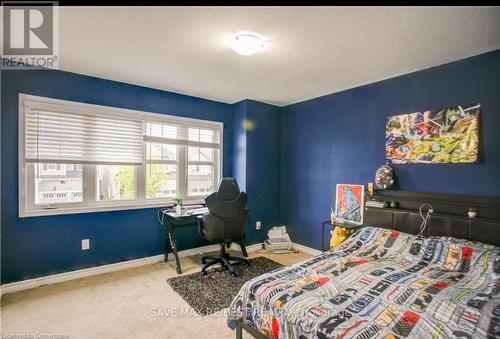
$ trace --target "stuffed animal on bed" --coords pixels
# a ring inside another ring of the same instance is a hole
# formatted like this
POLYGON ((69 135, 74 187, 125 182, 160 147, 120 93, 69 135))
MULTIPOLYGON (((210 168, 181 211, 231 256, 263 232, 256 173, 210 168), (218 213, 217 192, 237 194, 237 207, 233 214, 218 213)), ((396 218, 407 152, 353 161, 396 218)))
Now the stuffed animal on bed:
POLYGON ((347 229, 342 227, 337 226, 333 229, 335 230, 330 231, 331 234, 330 249, 333 249, 339 245, 348 238, 348 231, 347 229))

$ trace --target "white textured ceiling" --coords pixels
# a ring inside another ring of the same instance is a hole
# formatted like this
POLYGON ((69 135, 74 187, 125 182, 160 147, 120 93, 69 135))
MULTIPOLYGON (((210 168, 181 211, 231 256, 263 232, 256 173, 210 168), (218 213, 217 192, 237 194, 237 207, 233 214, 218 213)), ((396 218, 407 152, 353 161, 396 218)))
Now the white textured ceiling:
POLYGON ((69 71, 232 103, 247 98, 279 105, 285 105, 479 54, 500 48, 500 7, 201 7, 60 7, 60 68, 69 71), (263 36, 270 44, 265 50, 251 57, 239 56, 223 44, 226 35, 240 31, 255 32, 263 36))

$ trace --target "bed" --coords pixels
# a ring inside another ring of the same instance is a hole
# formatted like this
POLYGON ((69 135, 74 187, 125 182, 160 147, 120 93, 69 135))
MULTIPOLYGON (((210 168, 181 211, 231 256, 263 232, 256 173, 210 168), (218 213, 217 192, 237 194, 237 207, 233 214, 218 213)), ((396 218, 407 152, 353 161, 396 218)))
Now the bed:
MULTIPOLYGON (((500 252, 498 231, 490 236, 489 244, 473 240, 470 220, 463 222, 458 216, 433 214, 434 224, 430 223, 424 237, 409 233, 418 233, 420 223, 411 218, 415 212, 410 209, 387 210, 382 213, 392 213, 391 222, 384 221, 385 227, 365 227, 359 230, 335 250, 325 252, 309 260, 270 272, 246 282, 229 307, 228 325, 236 331, 236 336, 241 338, 242 328, 257 338, 437 338, 500 338, 500 252), (432 235, 441 226, 448 230, 446 235, 432 235), (452 236, 457 232, 466 233, 467 240, 452 236), (395 213, 408 213, 403 219, 395 217, 395 213)), ((481 237, 492 230, 482 224, 484 232, 477 232, 480 225, 472 228, 481 237)), ((498 226, 495 221, 476 220, 475 222, 491 223, 491 227, 498 226)), ((368 216, 375 225, 378 217, 368 216)))

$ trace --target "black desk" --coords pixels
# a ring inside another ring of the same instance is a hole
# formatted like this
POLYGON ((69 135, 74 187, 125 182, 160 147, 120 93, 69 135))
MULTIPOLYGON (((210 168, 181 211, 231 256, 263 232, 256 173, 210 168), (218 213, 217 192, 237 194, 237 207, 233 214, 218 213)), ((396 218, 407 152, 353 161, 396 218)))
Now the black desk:
POLYGON ((174 222, 182 223, 188 225, 197 224, 200 222, 202 215, 208 212, 208 208, 203 211, 193 211, 189 209, 183 209, 181 213, 179 214, 174 211, 164 210, 159 211, 162 215, 161 222, 163 226, 166 226, 165 243, 165 261, 169 261, 168 260, 169 247, 172 251, 172 252, 176 266, 176 271, 178 274, 182 274, 181 264, 180 263, 174 235, 174 222))

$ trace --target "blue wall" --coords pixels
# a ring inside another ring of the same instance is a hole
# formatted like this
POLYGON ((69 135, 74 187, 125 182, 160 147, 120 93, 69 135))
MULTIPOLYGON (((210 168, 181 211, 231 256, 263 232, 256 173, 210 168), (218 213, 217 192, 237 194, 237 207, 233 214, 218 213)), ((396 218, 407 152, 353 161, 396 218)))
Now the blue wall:
MULTIPOLYGON (((280 108, 248 100, 231 105, 189 96, 60 71, 41 71, 2 71, 1 179, 2 211, 1 215, 2 269, 2 283, 9 282, 160 254, 164 247, 164 231, 157 221, 155 208, 134 210, 40 217, 18 218, 18 147, 18 93, 32 94, 60 99, 217 121, 224 122, 224 176, 236 176, 242 189, 248 192, 250 210, 246 232, 246 244, 263 242, 266 233, 266 229, 279 223, 280 108), (90 251, 80 251, 82 238, 90 238, 91 247, 90 251), (252 120, 256 128, 251 131, 244 129, 243 122, 247 119, 252 120), (257 220, 263 221, 263 228, 260 232, 254 228, 257 220)), ((177 245, 181 250, 207 244, 198 235, 195 225, 176 228, 177 245)))
POLYGON ((248 243, 256 243, 264 240, 268 229, 280 224, 279 210, 280 202, 280 138, 281 108, 251 100, 244 100, 235 104, 234 117, 234 154, 234 163, 233 173, 240 186, 244 185, 249 198, 248 203, 249 210, 245 238, 248 243), (262 226, 261 230, 256 230, 256 221, 261 221, 262 226))
POLYGON ((249 198, 248 204, 251 209, 248 220, 250 224, 247 228, 246 238, 253 242, 263 241, 270 227, 280 225, 280 157, 281 147, 280 143, 281 129, 281 121, 280 108, 251 100, 247 100, 247 119, 253 127, 246 130, 246 188, 249 198), (255 232, 255 224, 258 219, 262 222, 262 229, 255 232))
POLYGON ((429 192, 460 193, 500 197, 500 50, 486 54, 325 96, 288 106, 283 109, 282 115, 281 212, 281 223, 288 225, 292 238, 302 244, 319 249, 321 245, 321 221, 328 219, 337 183, 349 183, 366 184, 374 181, 374 172, 385 160, 385 117, 401 113, 407 113, 462 104, 481 103, 480 162, 476 164, 444 164, 394 165, 398 189, 429 192))
MULTIPOLYGON (((156 219, 156 209, 146 209, 18 219, 18 195, 17 178, 18 164, 17 133, 18 92, 76 101, 224 122, 224 176, 234 175, 248 194, 250 209, 246 238, 248 244, 261 242, 270 227, 286 223, 294 241, 320 249, 320 222, 327 219, 337 183, 366 183, 373 180, 374 172, 384 161, 384 139, 385 117, 399 113, 478 102, 482 104, 481 118, 480 163, 464 165, 395 165, 399 189, 421 191, 500 196, 500 143, 498 137, 500 126, 500 50, 479 56, 280 108, 247 99, 233 105, 60 71, 2 71, 1 136, 1 198, 2 284, 14 281, 159 254, 163 251, 163 231, 156 219), (91 251, 80 251, 81 238, 91 239, 91 251), (254 124, 253 130, 242 127, 246 119, 254 124), (263 230, 255 231, 256 220, 263 221, 263 230)), ((195 227, 177 228, 176 235, 180 250, 206 244, 198 237, 195 227)))
POLYGON ((233 118, 234 122, 233 145, 233 167, 232 171, 233 175, 237 181, 240 188, 240 190, 246 191, 246 168, 247 138, 247 132, 245 126, 247 119, 247 99, 234 104, 234 116, 233 118))
MULTIPOLYGON (((233 164, 233 105, 106 80, 60 71, 41 71, 2 71, 1 156, 2 171, 1 176, 2 188, 1 243, 2 284, 9 282, 88 267, 160 254, 164 246, 163 230, 156 219, 156 209, 149 209, 40 217, 18 218, 18 93, 23 93, 96 104, 224 122, 224 175, 231 175, 233 164), (90 251, 81 251, 81 238, 90 238, 91 247, 90 251)), ((185 249, 206 244, 199 238, 195 226, 176 229, 179 249, 185 249)))

